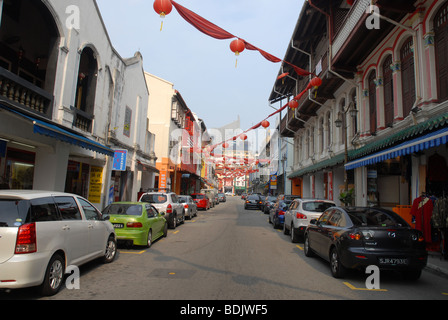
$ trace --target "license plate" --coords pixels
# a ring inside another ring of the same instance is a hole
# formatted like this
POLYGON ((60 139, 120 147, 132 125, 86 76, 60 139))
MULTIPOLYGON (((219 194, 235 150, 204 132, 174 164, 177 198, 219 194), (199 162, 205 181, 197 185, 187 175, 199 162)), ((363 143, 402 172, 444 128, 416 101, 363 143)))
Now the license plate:
POLYGON ((113 227, 116 228, 124 228, 124 224, 120 223, 113 223, 113 227))
POLYGON ((406 258, 379 258, 379 264, 382 265, 407 265, 409 264, 409 260, 406 258))

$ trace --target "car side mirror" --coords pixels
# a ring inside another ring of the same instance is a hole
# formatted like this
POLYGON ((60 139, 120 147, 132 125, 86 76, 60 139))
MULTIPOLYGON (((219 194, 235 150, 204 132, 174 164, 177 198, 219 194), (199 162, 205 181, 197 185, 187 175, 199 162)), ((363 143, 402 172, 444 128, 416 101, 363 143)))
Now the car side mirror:
POLYGON ((102 218, 103 221, 109 221, 110 220, 110 216, 108 215, 103 215, 102 218))
POLYGON ((311 221, 310 219, 310 224, 313 225, 318 225, 318 220, 316 219, 312 219, 311 221))

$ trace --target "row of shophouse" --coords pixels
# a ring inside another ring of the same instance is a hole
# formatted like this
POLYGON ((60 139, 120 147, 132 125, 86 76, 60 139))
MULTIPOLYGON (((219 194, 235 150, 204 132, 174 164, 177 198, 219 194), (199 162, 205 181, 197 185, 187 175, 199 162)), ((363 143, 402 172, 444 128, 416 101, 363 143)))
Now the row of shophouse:
POLYGON ((113 47, 95 1, 71 0, 15 0, 0 2, 0 188, 35 189, 71 192, 84 196, 101 208, 112 201, 136 200, 139 192, 154 188, 169 188, 178 193, 191 192, 216 184, 213 166, 203 163, 200 151, 208 142, 206 125, 190 109, 173 84, 144 71, 142 55, 138 52, 132 58, 123 58, 113 47), (76 24, 76 14, 87 14, 88 18, 83 17, 81 26, 76 24))
MULTIPOLYGON (((377 0, 333 1, 307 0, 304 4, 287 50, 284 60, 310 71, 322 79, 322 86, 311 90, 300 99, 298 109, 290 109, 283 114, 279 129, 280 134, 293 140, 294 161, 288 176, 292 194, 336 200, 339 205, 341 192, 352 189, 355 195, 352 204, 363 206, 379 206, 394 209, 406 208, 410 210, 416 200, 426 196, 444 198, 448 192, 447 144, 448 128, 448 1, 432 0, 377 0)), ((287 77, 276 81, 269 99, 272 104, 283 105, 307 87, 311 77, 299 77, 285 63, 278 74, 289 73, 287 77)))

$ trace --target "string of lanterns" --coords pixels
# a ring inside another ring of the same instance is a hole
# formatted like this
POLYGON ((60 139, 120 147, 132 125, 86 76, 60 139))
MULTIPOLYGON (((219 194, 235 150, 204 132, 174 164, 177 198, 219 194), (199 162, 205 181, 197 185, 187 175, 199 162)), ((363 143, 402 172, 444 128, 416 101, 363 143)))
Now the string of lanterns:
MULTIPOLYGON (((154 10, 163 19, 167 15, 171 13, 174 6, 180 16, 197 29, 203 33, 220 40, 237 38, 230 42, 230 50, 238 57, 245 49, 257 51, 267 60, 274 63, 283 62, 292 67, 295 72, 300 76, 314 76, 310 81, 308 85, 303 91, 282 107, 269 115, 263 120, 240 134, 229 139, 208 147, 206 151, 213 156, 213 150, 220 145, 225 149, 229 147, 229 141, 236 141, 238 137, 243 141, 247 140, 247 132, 262 127, 266 129, 270 126, 268 119, 278 113, 289 107, 289 108, 294 109, 298 108, 300 98, 309 90, 313 88, 316 90, 322 85, 322 80, 313 73, 300 68, 289 62, 278 58, 258 48, 239 37, 237 37, 200 16, 192 11, 184 7, 172 0, 155 0, 153 6, 154 10)), ((280 75, 277 79, 284 79, 289 73, 287 72, 280 75)), ((354 1, 346 0, 351 5, 354 1)), ((163 21, 162 19, 161 30, 163 27, 163 21)), ((237 66, 237 60, 235 66, 237 66)))

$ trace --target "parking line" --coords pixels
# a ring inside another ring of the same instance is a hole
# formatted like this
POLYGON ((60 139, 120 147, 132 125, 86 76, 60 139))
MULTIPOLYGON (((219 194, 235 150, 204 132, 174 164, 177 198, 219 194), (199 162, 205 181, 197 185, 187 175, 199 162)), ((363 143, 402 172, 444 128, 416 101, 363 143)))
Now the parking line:
POLYGON ((136 254, 140 255, 144 253, 145 251, 146 253, 146 250, 142 250, 144 251, 136 252, 124 251, 120 251, 120 253, 127 254, 136 254))
POLYGON ((373 289, 361 288, 357 288, 348 282, 343 282, 344 284, 352 290, 365 291, 372 291, 385 292, 389 291, 386 289, 373 289))
POLYGON ((442 292, 442 295, 444 295, 448 296, 448 293, 442 292))
POLYGON ((176 234, 180 231, 178 230, 176 231, 174 231, 173 234, 176 234))
POLYGON ((304 250, 303 247, 302 247, 298 245, 296 245, 296 247, 303 251, 304 250))

